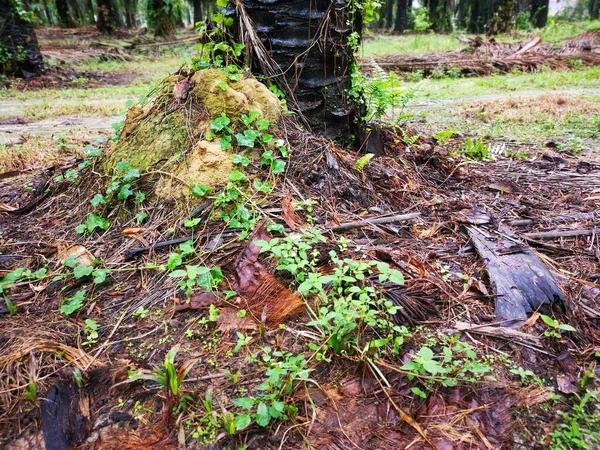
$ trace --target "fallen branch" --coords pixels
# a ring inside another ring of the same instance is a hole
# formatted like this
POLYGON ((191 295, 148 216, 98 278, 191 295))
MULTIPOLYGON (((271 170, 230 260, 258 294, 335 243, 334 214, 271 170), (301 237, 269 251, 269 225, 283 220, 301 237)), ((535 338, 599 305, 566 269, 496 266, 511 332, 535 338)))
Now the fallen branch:
POLYGON ((575 221, 592 220, 598 217, 596 213, 581 213, 579 214, 569 214, 554 216, 555 217, 532 219, 518 219, 512 220, 505 222, 507 225, 519 227, 520 226, 529 226, 541 223, 545 224, 562 223, 573 222, 575 221))
POLYGON ((488 325, 477 325, 459 321, 455 323, 454 328, 459 331, 469 331, 467 332, 478 334, 495 337, 506 340, 519 343, 524 343, 530 346, 541 347, 541 340, 537 337, 511 328, 488 325))
POLYGON ((585 229, 583 230, 577 230, 555 231, 542 232, 526 233, 522 235, 522 236, 528 239, 551 239, 567 237, 591 236, 597 231, 593 229, 585 229))
POLYGON ((420 217, 421 213, 408 213, 410 214, 397 215, 385 217, 381 217, 369 219, 365 219, 360 221, 345 223, 330 229, 327 231, 337 232, 344 231, 352 229, 360 228, 371 225, 378 225, 391 223, 395 223, 405 221, 413 219, 420 217))

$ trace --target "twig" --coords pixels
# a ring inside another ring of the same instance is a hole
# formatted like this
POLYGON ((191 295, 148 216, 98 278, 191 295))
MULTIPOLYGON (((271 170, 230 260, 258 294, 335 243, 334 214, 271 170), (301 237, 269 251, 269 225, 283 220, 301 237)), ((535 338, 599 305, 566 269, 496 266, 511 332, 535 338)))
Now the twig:
POLYGON ((586 229, 582 230, 575 230, 557 231, 539 232, 529 233, 523 234, 524 237, 530 239, 550 239, 567 237, 590 236, 594 234, 596 230, 590 229, 586 229))
POLYGON ((421 213, 408 213, 410 214, 397 215, 385 217, 381 217, 365 219, 360 221, 354 222, 345 223, 327 230, 333 232, 338 232, 352 229, 361 228, 366 226, 373 225, 393 223, 405 221, 420 217, 421 213))
POLYGON ((471 333, 479 334, 496 337, 518 343, 524 342, 532 346, 542 346, 538 338, 532 335, 506 327, 488 326, 481 326, 459 321, 455 323, 454 328, 460 331, 467 331, 471 333))
POLYGON ((504 222, 508 225, 513 226, 530 226, 539 223, 551 224, 552 223, 569 222, 594 219, 597 217, 596 213, 582 213, 578 214, 569 214, 554 216, 555 217, 532 219, 517 219, 504 222))

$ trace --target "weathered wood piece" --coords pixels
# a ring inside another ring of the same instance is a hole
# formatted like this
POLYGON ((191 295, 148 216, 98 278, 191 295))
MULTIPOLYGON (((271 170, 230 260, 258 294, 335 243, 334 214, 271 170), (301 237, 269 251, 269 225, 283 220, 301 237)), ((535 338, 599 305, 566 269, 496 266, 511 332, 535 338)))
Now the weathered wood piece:
POLYGON ((467 226, 467 230, 479 255, 486 263, 486 267, 496 300, 495 313, 497 320, 506 321, 514 321, 511 326, 518 325, 527 318, 528 313, 539 309, 544 310, 555 301, 564 300, 564 296, 547 267, 532 251, 527 245, 518 241, 506 227, 500 225, 499 232, 487 231, 477 226, 467 226))

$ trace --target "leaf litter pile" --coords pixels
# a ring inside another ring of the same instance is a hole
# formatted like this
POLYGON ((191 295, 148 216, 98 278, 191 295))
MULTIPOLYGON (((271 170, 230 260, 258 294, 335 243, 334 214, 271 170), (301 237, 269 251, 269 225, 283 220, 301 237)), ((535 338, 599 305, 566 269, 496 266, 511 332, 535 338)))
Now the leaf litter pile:
POLYGON ((0 434, 8 448, 166 449, 170 448, 329 449, 435 448, 440 449, 544 448, 577 439, 590 447, 598 444, 597 360, 600 325, 600 250, 596 229, 600 184, 600 163, 546 152, 524 161, 512 154, 494 155, 484 144, 449 133, 432 138, 410 138, 410 130, 380 129, 381 151, 369 157, 303 131, 289 115, 279 115, 280 100, 252 77, 231 81, 212 70, 172 75, 142 104, 132 108, 115 142, 90 142, 79 157, 51 168, 0 173, 0 279, 2 330, 0 341, 0 434))

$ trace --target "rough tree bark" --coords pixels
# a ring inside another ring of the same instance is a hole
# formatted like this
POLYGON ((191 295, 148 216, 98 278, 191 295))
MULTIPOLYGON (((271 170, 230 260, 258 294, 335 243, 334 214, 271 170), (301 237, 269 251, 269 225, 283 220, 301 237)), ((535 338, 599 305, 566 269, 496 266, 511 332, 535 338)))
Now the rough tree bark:
POLYGON ((69 5, 67 0, 55 0, 55 4, 57 12, 59 19, 59 23, 61 27, 66 28, 73 28, 77 26, 76 22, 72 16, 69 10, 69 5))
POLYGON ((41 73, 43 60, 38 44, 34 29, 30 19, 14 10, 10 0, 0 0, 0 48, 4 48, 11 58, 0 65, 0 73, 27 77, 31 77, 41 73))
POLYGON ((408 0, 397 0, 397 9, 394 30, 399 32, 403 32, 408 29, 409 13, 410 6, 411 2, 408 0))
POLYGON ((531 22, 535 27, 539 28, 543 28, 547 23, 549 8, 549 0, 532 0, 531 5, 530 14, 530 18, 531 22))
MULTIPOLYGON (((240 24, 245 14, 254 22, 253 29, 275 63, 279 74, 283 73, 287 86, 279 86, 285 91, 294 93, 291 104, 295 103, 312 131, 328 138, 341 138, 347 142, 352 134, 355 109, 346 92, 351 85, 351 67, 354 62, 353 52, 346 43, 352 31, 360 31, 361 18, 356 16, 354 24, 348 24, 349 14, 348 3, 343 0, 287 0, 242 0, 236 14, 236 23, 240 24)), ((249 63, 253 73, 264 74, 266 61, 260 59, 253 50, 249 63)), ((248 38, 237 37, 249 46, 248 38)), ((242 26, 238 26, 237 33, 241 33, 242 26)), ((280 77, 278 83, 283 83, 280 77)))
POLYGON ((96 26, 99 31, 105 34, 112 34, 117 29, 119 22, 118 12, 114 0, 97 0, 97 17, 96 26))

